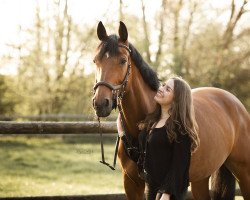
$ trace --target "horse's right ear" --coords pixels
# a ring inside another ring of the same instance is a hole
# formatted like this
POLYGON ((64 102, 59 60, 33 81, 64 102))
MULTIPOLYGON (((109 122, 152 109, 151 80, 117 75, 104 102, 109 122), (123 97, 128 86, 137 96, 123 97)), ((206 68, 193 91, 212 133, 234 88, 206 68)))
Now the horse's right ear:
POLYGON ((108 36, 106 32, 106 30, 104 26, 101 21, 98 23, 97 31, 97 35, 99 39, 99 40, 104 41, 108 36))

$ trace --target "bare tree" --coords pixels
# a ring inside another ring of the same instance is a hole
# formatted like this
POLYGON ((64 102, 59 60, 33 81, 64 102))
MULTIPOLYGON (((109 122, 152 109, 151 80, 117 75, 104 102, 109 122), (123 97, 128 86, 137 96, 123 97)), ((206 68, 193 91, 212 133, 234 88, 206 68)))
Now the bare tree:
POLYGON ((173 33, 174 37, 173 42, 173 53, 174 59, 173 57, 174 64, 173 69, 174 67, 174 72, 179 75, 182 76, 182 67, 180 47, 181 40, 180 37, 180 12, 183 6, 183 0, 179 0, 175 7, 173 11, 174 17, 174 28, 173 33))
POLYGON ((162 49, 165 33, 165 26, 166 20, 167 16, 166 18, 167 6, 167 0, 162 0, 161 7, 160 22, 160 26, 158 38, 158 47, 155 58, 155 62, 153 64, 155 68, 156 72, 158 69, 160 64, 162 53, 162 49))
POLYGON ((123 0, 119 0, 119 17, 120 21, 123 21, 124 20, 123 7, 123 0))
POLYGON ((222 47, 224 49, 228 48, 228 46, 232 43, 233 39, 233 33, 237 24, 242 16, 246 11, 246 9, 245 8, 248 2, 248 0, 244 0, 238 12, 236 10, 235 0, 232 0, 231 5, 231 12, 230 17, 227 24, 226 29, 222 37, 223 38, 222 47))
POLYGON ((190 39, 191 31, 191 27, 193 23, 194 19, 194 15, 196 11, 198 6, 198 2, 196 1, 190 1, 189 16, 186 26, 184 29, 184 30, 181 47, 181 54, 182 58, 180 60, 180 65, 184 67, 182 68, 185 68, 185 75, 186 77, 190 75, 189 68, 189 62, 186 54, 187 48, 187 44, 190 39))
POLYGON ((248 0, 244 0, 238 11, 236 9, 235 1, 233 0, 231 2, 231 11, 229 19, 226 27, 225 30, 220 39, 221 43, 218 48, 218 52, 216 62, 217 69, 214 69, 212 79, 211 81, 214 86, 220 86, 221 82, 220 84, 221 75, 225 69, 233 65, 239 65, 243 62, 248 58, 250 57, 250 49, 245 52, 241 52, 240 55, 233 56, 229 56, 229 51, 232 47, 235 41, 237 40, 233 38, 238 38, 238 39, 249 33, 249 28, 245 29, 243 29, 239 35, 235 35, 234 31, 237 25, 242 17, 246 12, 246 6, 248 2, 248 0))
POLYGON ((144 45, 145 43, 144 47, 146 54, 146 58, 147 62, 151 64, 152 63, 151 59, 150 46, 150 40, 148 31, 148 27, 146 19, 145 8, 144 0, 141 0, 141 5, 143 17, 142 19, 143 21, 143 27, 145 35, 144 36, 144 45))

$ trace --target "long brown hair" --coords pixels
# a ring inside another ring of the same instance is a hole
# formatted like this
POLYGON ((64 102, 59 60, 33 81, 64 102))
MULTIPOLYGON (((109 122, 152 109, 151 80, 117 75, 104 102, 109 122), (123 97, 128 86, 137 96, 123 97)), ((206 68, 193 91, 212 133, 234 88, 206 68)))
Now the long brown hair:
MULTIPOLYGON (((170 116, 166 122, 165 126, 168 138, 172 142, 177 139, 177 132, 180 132, 182 134, 188 134, 191 139, 191 151, 194 152, 198 147, 200 142, 198 135, 198 126, 196 122, 195 117, 193 102, 191 93, 191 89, 189 85, 186 81, 179 77, 171 77, 174 81, 174 96, 169 113, 170 116)), ((152 113, 148 114, 144 121, 143 120, 139 125, 140 130, 145 128, 149 132, 160 119, 161 115, 161 106, 157 103, 156 109, 152 113)))

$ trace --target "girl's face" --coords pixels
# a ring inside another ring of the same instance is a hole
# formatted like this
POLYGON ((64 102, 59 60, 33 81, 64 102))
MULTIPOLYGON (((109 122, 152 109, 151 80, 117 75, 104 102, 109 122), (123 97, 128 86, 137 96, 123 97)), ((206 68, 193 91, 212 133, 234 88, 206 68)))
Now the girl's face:
POLYGON ((162 106, 166 106, 170 105, 173 101, 174 95, 174 80, 172 79, 170 79, 168 80, 160 86, 157 93, 154 98, 154 100, 162 106))

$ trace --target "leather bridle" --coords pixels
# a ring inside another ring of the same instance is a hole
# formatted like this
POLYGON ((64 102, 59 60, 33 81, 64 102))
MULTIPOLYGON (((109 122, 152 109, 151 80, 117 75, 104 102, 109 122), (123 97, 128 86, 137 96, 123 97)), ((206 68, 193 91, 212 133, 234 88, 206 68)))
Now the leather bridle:
MULTIPOLYGON (((121 101, 125 93, 125 88, 128 82, 128 79, 131 72, 131 62, 129 61, 126 74, 121 84, 118 85, 114 85, 105 81, 101 81, 97 82, 96 80, 96 83, 93 88, 95 94, 96 89, 101 85, 108 87, 112 91, 113 97, 113 103, 112 108, 116 108, 118 105, 119 112, 121 116, 120 121, 121 119, 121 123, 123 130, 123 134, 122 139, 124 143, 124 147, 127 154, 129 157, 129 151, 133 150, 134 148, 132 144, 131 140, 127 134, 126 135, 125 119, 121 104, 121 101)), ((113 170, 115 170, 116 160, 120 138, 119 134, 117 137, 115 151, 114 157, 113 166, 106 162, 105 159, 104 154, 103 139, 100 121, 99 117, 98 116, 99 127, 99 131, 101 138, 101 146, 102 158, 101 163, 108 166, 109 167, 113 170)), ((129 47, 123 44, 118 44, 118 48, 119 47, 125 48, 130 54, 132 52, 131 51, 129 47)))
MULTIPOLYGON (((95 94, 96 89, 101 85, 108 87, 110 89, 111 89, 113 96, 113 109, 116 108, 117 105, 117 101, 118 97, 121 98, 124 96, 125 92, 125 88, 127 84, 129 76, 131 72, 131 65, 130 60, 127 67, 127 71, 125 76, 121 84, 117 85, 114 85, 108 82, 104 81, 101 81, 97 82, 96 80, 96 83, 93 88, 95 94)), ((128 46, 127 46, 123 44, 119 44, 118 47, 120 47, 125 48, 130 54, 131 52, 131 51, 128 46)))

